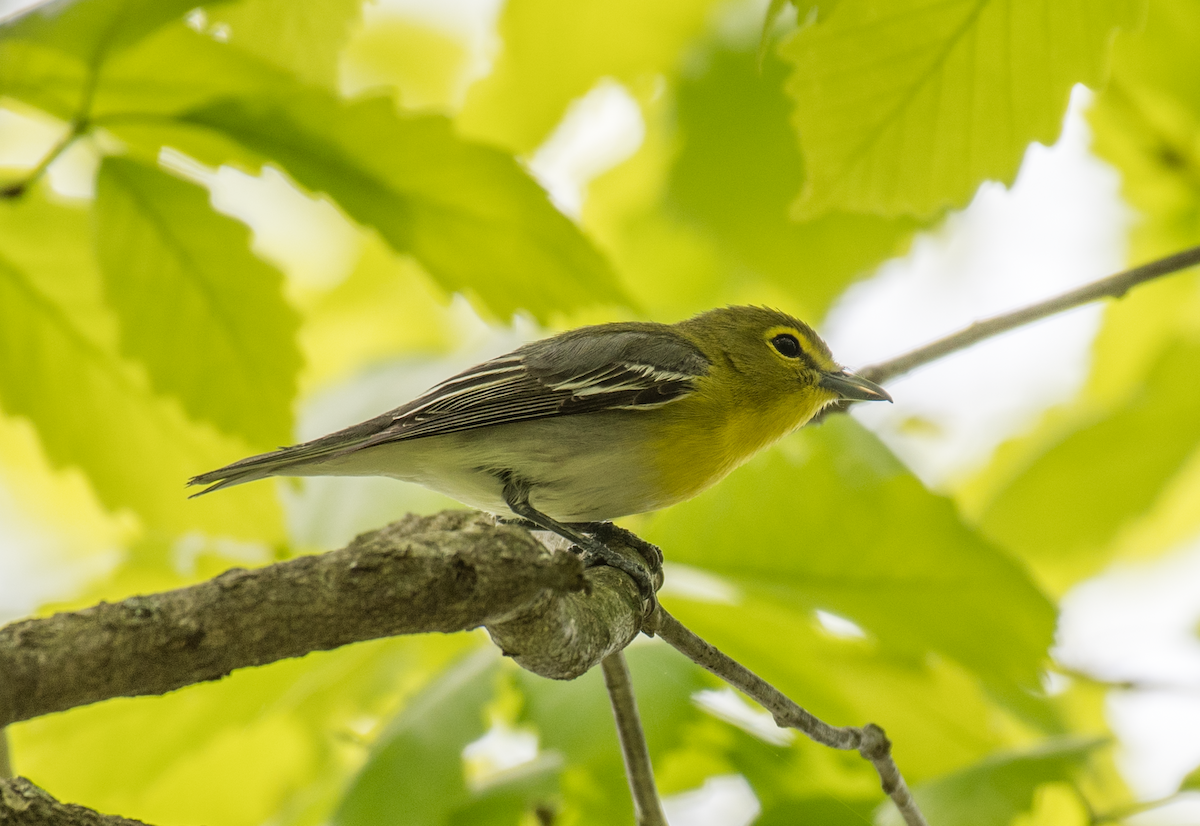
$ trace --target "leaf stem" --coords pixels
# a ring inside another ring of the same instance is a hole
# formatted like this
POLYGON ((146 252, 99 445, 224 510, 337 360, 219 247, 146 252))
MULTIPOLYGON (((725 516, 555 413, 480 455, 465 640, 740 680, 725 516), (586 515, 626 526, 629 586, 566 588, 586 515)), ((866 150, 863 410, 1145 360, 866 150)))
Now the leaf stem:
POLYGON ((618 651, 604 658, 601 663, 605 681, 611 702, 634 805, 637 826, 668 826, 656 788, 647 745, 637 708, 628 667, 622 651, 618 651))
POLYGON ((28 174, 24 178, 0 188, 0 199, 14 199, 21 196, 42 177, 51 164, 61 156, 87 128, 87 122, 77 120, 72 122, 68 130, 28 174))
POLYGON ((777 725, 797 729, 816 742, 838 750, 857 750, 863 758, 871 762, 879 775, 882 787, 896 805, 907 826, 928 826, 891 755, 891 744, 882 728, 872 723, 861 727, 836 727, 824 722, 791 700, 776 688, 684 626, 660 605, 653 618, 656 624, 652 630, 694 662, 743 692, 772 714, 777 725))

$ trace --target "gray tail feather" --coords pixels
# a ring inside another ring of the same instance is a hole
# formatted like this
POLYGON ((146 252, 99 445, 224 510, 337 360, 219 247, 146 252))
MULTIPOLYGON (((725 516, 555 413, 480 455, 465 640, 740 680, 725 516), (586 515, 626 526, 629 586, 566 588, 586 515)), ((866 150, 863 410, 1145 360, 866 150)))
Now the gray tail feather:
POLYGON ((192 477, 187 482, 188 486, 207 485, 204 489, 190 495, 190 499, 218 490, 275 475, 279 471, 296 463, 296 457, 288 454, 293 448, 283 448, 279 450, 246 458, 221 468, 192 477))
POLYGON ((204 489, 188 497, 193 498, 221 489, 277 475, 299 475, 289 473, 308 463, 312 460, 354 449, 339 441, 316 440, 308 443, 278 449, 274 451, 245 458, 224 467, 195 476, 188 480, 187 486, 208 485, 204 489))
POLYGON ((365 446, 369 438, 392 425, 394 418, 393 412, 389 412, 367 421, 312 441, 245 458, 221 468, 193 477, 187 482, 187 486, 208 485, 204 489, 188 497, 193 498, 218 490, 275 475, 289 475, 289 469, 294 470, 316 459, 344 454, 365 446))

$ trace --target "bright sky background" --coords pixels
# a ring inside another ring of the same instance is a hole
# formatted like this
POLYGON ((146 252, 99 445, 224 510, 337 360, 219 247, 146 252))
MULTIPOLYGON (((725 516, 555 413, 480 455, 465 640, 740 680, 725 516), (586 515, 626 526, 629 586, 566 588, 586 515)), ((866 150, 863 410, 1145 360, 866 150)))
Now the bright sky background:
MULTIPOLYGON (((1125 265, 1125 232, 1131 218, 1119 199, 1117 174, 1087 153, 1087 128, 1080 114, 1089 96, 1082 89, 1075 95, 1062 138, 1054 148, 1031 147, 1014 188, 984 185, 969 208, 917 240, 908 256, 887 263, 843 297, 822 325, 835 354, 851 367, 890 357, 990 314, 1012 309, 1118 270, 1125 265)), ((1152 688, 1111 694, 1107 708, 1120 739, 1120 763, 1135 793, 1148 800, 1171 793, 1184 773, 1200 763, 1200 739, 1179 735, 1200 730, 1200 545, 1199 541, 1149 563, 1122 563, 1076 589, 1064 599, 1057 654, 1061 662, 1103 677, 1144 683, 1152 688)), ((1087 375, 1089 345, 1099 322, 1099 307, 1087 307, 1002 336, 888 384, 897 404, 861 406, 856 415, 884 439, 934 489, 984 461, 999 442, 1027 427, 1043 409, 1071 398, 1087 375)), ((638 106, 618 83, 605 80, 578 102, 528 163, 563 211, 577 217, 586 196, 586 182, 635 151, 644 133, 638 106)), ((49 598, 68 594, 107 563, 72 564, 62 536, 29 522, 0 478, 0 622, 27 614, 49 598)), ((298 436, 306 438, 393 405, 398 383, 416 393, 471 361, 509 348, 535 332, 527 326, 491 331, 460 301, 455 313, 473 333, 472 353, 460 353, 449 363, 383 366, 309 402, 301 416, 298 436)), ((215 185, 214 201, 255 225, 257 246, 300 278, 319 279, 331 271, 296 252, 295 237, 321 237, 336 247, 341 230, 310 201, 296 196, 279 176, 254 179, 223 173, 215 185)), ((329 546, 364 522, 382 521, 415 496, 365 480, 319 480, 289 500, 292 532, 309 543, 329 546)), ((471 74, 485 73, 494 50, 498 0, 388 0, 379 7, 421 19, 461 35, 475 54, 471 74)), ((744 779, 726 776, 666 802, 673 826, 739 826, 750 822, 758 805, 744 779)), ((1143 825, 1200 823, 1199 796, 1135 820, 1143 825)), ((0 119, 0 163, 11 163, 23 145, 12 119, 0 119)), ((82 161, 75 173, 58 171, 56 186, 78 187, 89 165, 82 161)), ((0 0, 3 17, 27 0, 0 0)))

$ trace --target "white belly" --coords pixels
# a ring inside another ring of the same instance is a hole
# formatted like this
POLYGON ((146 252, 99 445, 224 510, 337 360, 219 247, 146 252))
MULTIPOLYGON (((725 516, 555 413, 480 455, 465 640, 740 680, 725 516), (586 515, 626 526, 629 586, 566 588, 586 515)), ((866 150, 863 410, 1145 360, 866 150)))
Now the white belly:
POLYGON ((502 515, 510 512, 503 498, 504 478, 510 474, 528 485, 530 505, 560 522, 597 521, 652 510, 665 505, 654 497, 653 469, 632 447, 644 443, 635 432, 640 430, 637 412, 618 412, 547 419, 383 444, 287 471, 291 475, 382 475, 416 483, 474 507, 502 515))

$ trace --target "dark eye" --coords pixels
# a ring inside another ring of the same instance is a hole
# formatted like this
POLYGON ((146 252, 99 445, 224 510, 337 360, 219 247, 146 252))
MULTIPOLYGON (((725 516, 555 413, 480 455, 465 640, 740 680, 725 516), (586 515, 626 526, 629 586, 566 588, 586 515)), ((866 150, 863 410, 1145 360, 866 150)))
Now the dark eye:
POLYGON ((798 358, 801 353, 801 348, 799 342, 796 337, 790 334, 780 334, 771 339, 772 346, 782 355, 789 358, 798 358))

